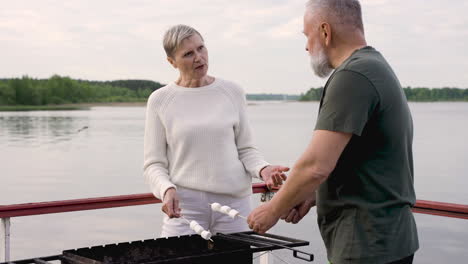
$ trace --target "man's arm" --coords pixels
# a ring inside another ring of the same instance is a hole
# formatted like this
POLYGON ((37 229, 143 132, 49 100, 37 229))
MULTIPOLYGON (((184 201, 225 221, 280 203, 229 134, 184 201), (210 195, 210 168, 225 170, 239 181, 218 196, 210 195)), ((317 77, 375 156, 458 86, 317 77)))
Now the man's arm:
POLYGON ((310 197, 305 200, 291 209, 290 210, 287 214, 282 215, 281 217, 285 222, 290 223, 296 224, 297 223, 309 212, 312 207, 316 205, 316 195, 314 192, 310 197))
POLYGON ((338 160, 352 136, 352 133, 346 133, 323 130, 316 130, 309 145, 294 166, 288 178, 283 186, 270 202, 255 209, 249 216, 248 221, 250 228, 259 233, 263 233, 270 229, 279 219, 284 214, 288 213, 290 209, 297 205, 311 196, 317 189, 320 184, 326 180, 335 167, 338 160))

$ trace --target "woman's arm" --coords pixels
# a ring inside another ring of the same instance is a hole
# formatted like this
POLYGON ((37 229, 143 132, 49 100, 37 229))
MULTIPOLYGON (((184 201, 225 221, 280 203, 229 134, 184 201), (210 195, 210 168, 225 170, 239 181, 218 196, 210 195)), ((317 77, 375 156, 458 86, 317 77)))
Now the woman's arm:
POLYGON ((238 88, 239 94, 238 104, 239 114, 239 121, 238 126, 235 127, 236 137, 236 143, 240 159, 246 169, 252 177, 260 178, 267 184, 268 188, 276 187, 282 184, 286 177, 284 173, 290 169, 287 167, 268 164, 253 143, 250 127, 247 115, 247 107, 245 94, 241 88, 238 88))
POLYGON ((148 100, 146 115, 144 142, 144 175, 147 182, 150 186, 150 188, 155 197, 163 200, 165 192, 170 188, 176 188, 174 184, 170 181, 168 169, 167 146, 166 133, 163 125, 157 112, 157 104, 155 94, 153 93, 148 100))
POLYGON ((243 164, 245 168, 251 176, 251 177, 260 178, 260 172, 264 167, 271 165, 265 161, 263 157, 253 143, 253 140, 247 114, 245 94, 240 87, 236 87, 238 90, 238 96, 235 101, 239 112, 239 120, 238 124, 234 127, 236 144, 239 156, 239 158, 243 164))

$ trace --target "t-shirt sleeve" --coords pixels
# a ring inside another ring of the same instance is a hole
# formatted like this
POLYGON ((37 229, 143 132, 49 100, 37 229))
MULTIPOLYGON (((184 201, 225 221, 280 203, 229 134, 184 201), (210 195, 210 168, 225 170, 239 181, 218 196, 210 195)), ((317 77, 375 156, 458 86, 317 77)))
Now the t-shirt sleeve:
POLYGON ((351 71, 343 70, 334 74, 327 87, 320 110, 316 125, 315 130, 326 130, 340 132, 351 133, 360 136, 365 126, 375 110, 379 102, 379 97, 377 92, 371 82, 364 76, 358 73, 351 71))

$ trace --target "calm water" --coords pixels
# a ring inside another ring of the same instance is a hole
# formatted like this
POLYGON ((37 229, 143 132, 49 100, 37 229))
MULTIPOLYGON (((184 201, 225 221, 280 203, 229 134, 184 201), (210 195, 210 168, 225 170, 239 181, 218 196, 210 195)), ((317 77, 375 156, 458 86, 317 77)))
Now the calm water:
MULTIPOLYGON (((22 112, 0 112, 0 204, 10 204, 140 193, 149 192, 142 175, 142 142, 144 130, 144 107, 95 107, 88 111, 22 112)), ((151 238, 158 236, 161 222, 160 204, 28 217, 12 218, 12 259, 58 254, 64 249, 151 238)), ((468 204, 468 168, 468 103, 411 103, 415 127, 414 153, 415 163, 415 181, 418 199, 468 204)), ((258 146, 270 162, 291 166, 310 140, 317 114, 318 103, 279 102, 255 103, 248 106, 252 128, 258 146)), ((417 252, 415 263, 464 263, 468 257, 466 246, 468 242, 468 221, 427 215, 416 214, 420 238, 421 249, 417 252)), ((271 232, 277 234, 310 240, 311 245, 303 249, 315 254, 317 263, 325 263, 325 253, 315 220, 316 215, 314 210, 297 225, 280 223, 271 232)), ((289 251, 274 251, 288 263, 304 263, 293 259, 289 251)), ((253 203, 258 203, 259 196, 252 196, 253 203)))

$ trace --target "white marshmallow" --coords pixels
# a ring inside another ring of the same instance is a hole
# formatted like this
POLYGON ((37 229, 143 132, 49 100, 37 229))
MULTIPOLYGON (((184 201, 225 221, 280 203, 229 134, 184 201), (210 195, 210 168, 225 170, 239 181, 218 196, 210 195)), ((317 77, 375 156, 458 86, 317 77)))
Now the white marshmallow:
POLYGON ((201 234, 204 230, 205 232, 204 228, 200 225, 196 225, 198 226, 195 226, 193 230, 198 234, 201 234))
POLYGON ((231 218, 235 218, 239 213, 240 212, 234 209, 231 209, 228 214, 231 218))
POLYGON ((190 227, 193 231, 195 227, 195 226, 199 225, 196 221, 192 220, 190 223, 190 227))
POLYGON ((211 238, 212 234, 208 231, 204 231, 201 233, 201 237, 205 239, 205 240, 209 240, 211 238))
POLYGON ((211 238, 212 234, 208 231, 207 231, 199 224, 195 221, 193 220, 191 221, 190 222, 190 228, 193 230, 203 238, 206 240, 209 240, 211 238))
POLYGON ((229 212, 231 209, 230 207, 225 205, 224 207, 223 205, 220 209, 220 213, 221 212, 225 214, 229 214, 229 212))
POLYGON ((219 203, 212 203, 211 205, 211 209, 214 211, 218 211, 219 213, 221 206, 219 203))

